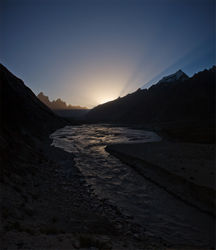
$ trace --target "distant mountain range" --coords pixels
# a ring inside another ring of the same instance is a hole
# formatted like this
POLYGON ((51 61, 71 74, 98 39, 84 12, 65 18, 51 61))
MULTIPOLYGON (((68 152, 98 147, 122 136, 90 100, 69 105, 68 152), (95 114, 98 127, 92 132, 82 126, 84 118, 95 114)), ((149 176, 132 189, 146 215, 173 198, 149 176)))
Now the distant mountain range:
POLYGON ((86 115, 86 119, 92 122, 106 122, 153 125, 157 127, 163 127, 163 124, 175 124, 175 129, 181 127, 181 128, 185 127, 187 130, 195 126, 203 131, 204 127, 205 128, 214 127, 214 108, 215 80, 216 68, 214 65, 211 69, 200 72, 189 78, 185 73, 180 70, 174 74, 162 78, 159 82, 147 89, 139 89, 135 92, 107 103, 98 106, 89 111, 86 115))
POLYGON ((50 101, 48 96, 44 95, 44 93, 42 92, 40 92, 37 97, 47 106, 51 109, 54 110, 86 110, 87 108, 85 107, 69 105, 65 104, 67 103, 65 102, 59 98, 55 100, 51 101, 50 101))

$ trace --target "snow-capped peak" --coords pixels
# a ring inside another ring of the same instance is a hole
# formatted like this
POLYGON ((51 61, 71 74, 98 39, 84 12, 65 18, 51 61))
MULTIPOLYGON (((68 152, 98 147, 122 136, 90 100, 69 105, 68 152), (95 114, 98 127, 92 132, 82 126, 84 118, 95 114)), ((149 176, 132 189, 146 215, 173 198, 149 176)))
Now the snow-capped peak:
POLYGON ((157 83, 168 82, 172 82, 177 80, 181 80, 183 81, 187 79, 189 77, 181 70, 179 70, 175 73, 164 77, 157 83))

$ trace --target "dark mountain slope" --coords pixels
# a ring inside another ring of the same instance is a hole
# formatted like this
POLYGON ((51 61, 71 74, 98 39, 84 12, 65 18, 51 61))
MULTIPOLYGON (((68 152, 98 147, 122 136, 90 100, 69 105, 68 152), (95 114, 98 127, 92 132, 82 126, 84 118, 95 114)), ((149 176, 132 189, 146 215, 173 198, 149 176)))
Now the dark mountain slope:
POLYGON ((1 120, 0 139, 0 168, 2 176, 3 177, 9 173, 12 179, 14 173, 24 173, 23 162, 27 163, 27 169, 30 162, 37 162, 39 157, 38 152, 41 146, 44 142, 48 143, 49 133, 58 128, 65 126, 68 123, 56 115, 38 99, 30 89, 26 87, 22 80, 21 80, 8 71, 4 66, 0 64, 0 116, 1 120))
POLYGON ((135 123, 139 122, 144 123, 151 123, 160 122, 192 120, 211 119, 214 114, 214 110, 215 66, 210 70, 205 70, 184 81, 180 80, 169 82, 159 82, 158 84, 154 85, 148 89, 139 90, 122 98, 119 98, 113 101, 98 106, 91 110, 87 115, 87 119, 94 121, 117 122, 122 122, 135 123))
POLYGON ((190 78, 185 77, 172 81, 160 81, 148 89, 139 89, 135 92, 124 97, 98 106, 93 109, 86 115, 86 119, 92 122, 108 122, 133 124, 158 130, 161 133, 175 139, 182 141, 186 141, 206 143, 214 142, 214 118, 215 112, 214 108, 215 102, 215 81, 216 67, 214 66, 209 70, 205 70, 196 74, 190 78))
MULTIPOLYGON (((3 178, 9 174, 12 179, 15 173, 23 174, 29 167, 31 162, 37 162, 40 157, 41 146, 45 141, 48 145, 49 134, 56 129, 64 126, 68 123, 56 115, 38 99, 30 89, 26 87, 22 80, 21 80, 8 71, 4 66, 0 64, 0 116, 1 120, 0 135, 0 163, 1 177, 3 178)), ((10 180, 11 184, 14 180, 10 180)))
POLYGON ((28 87, 26 87, 22 80, 21 80, 8 71, 4 66, 0 64, 0 78, 1 100, 1 114, 2 126, 3 130, 18 131, 18 130, 25 134, 26 133, 30 133, 33 135, 43 135, 48 133, 54 129, 65 125, 67 122, 60 118, 56 115, 45 105, 40 101, 28 87))

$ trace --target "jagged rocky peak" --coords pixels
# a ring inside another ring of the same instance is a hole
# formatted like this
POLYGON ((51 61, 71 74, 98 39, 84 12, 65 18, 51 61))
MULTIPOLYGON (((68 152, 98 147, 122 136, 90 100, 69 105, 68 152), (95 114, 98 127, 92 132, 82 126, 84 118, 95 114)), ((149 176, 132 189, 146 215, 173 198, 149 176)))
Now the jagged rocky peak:
POLYGON ((67 103, 59 98, 55 99, 57 100, 50 101, 49 97, 47 96, 42 92, 40 92, 37 96, 40 101, 41 101, 47 106, 51 109, 54 110, 64 110, 68 109, 66 110, 77 109, 85 109, 88 110, 86 109, 88 108, 79 106, 71 105, 72 104, 67 105, 67 103))
POLYGON ((184 81, 185 80, 189 78, 181 69, 179 70, 173 74, 163 77, 158 83, 167 82, 165 83, 169 82, 172 82, 178 80, 184 81))

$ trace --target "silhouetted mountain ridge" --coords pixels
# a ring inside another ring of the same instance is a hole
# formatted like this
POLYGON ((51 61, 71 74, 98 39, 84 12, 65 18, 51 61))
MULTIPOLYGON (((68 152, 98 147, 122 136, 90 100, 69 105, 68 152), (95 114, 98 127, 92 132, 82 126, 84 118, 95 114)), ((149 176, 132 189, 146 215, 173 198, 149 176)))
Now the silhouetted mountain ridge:
POLYGON ((86 116, 87 119, 94 122, 110 122, 119 123, 144 124, 178 123, 187 122, 188 124, 201 123, 208 121, 213 127, 214 119, 214 104, 215 76, 216 68, 214 65, 211 69, 200 72, 189 78, 184 76, 184 80, 180 79, 167 82, 161 81, 147 89, 140 89, 126 96, 98 106, 91 110, 86 116))
POLYGON ((65 104, 67 103, 65 102, 59 98, 55 100, 51 101, 50 101, 48 96, 44 95, 43 91, 42 93, 41 91, 37 96, 40 100, 41 101, 51 109, 54 110, 75 110, 73 109, 79 110, 88 109, 85 107, 77 106, 69 104, 70 105, 65 104))
POLYGON ((172 82, 179 80, 179 81, 183 81, 189 78, 182 70, 179 70, 175 73, 164 77, 157 83, 167 82, 165 83, 172 82))

